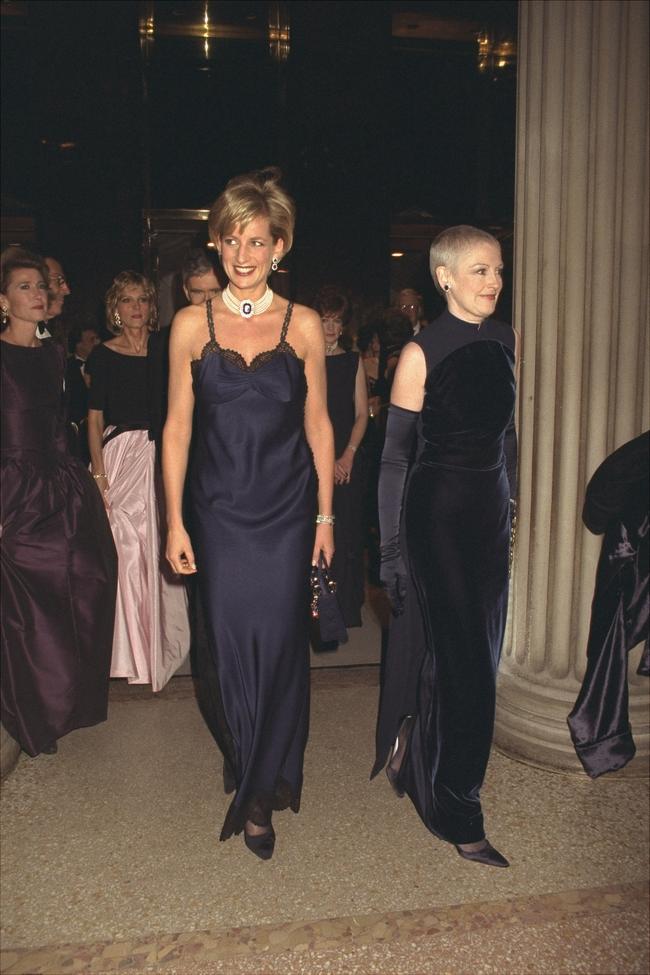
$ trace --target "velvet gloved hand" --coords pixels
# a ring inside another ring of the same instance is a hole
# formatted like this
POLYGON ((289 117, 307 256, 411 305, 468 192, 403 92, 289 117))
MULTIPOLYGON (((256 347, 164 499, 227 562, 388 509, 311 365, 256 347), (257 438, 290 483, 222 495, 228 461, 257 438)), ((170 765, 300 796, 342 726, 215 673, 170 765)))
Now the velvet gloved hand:
POLYGON ((408 574, 400 548, 400 524, 405 482, 410 464, 419 413, 393 405, 389 407, 384 449, 382 455, 379 482, 378 497, 381 549, 380 579, 389 598, 394 615, 400 615, 403 611, 407 588, 408 574))

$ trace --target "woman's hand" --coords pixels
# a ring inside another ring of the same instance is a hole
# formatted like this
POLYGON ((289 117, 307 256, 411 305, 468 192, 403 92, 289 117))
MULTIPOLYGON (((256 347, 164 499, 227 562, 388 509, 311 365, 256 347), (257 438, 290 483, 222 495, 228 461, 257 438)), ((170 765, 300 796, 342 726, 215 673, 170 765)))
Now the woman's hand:
POLYGON ((188 574, 193 574, 197 572, 195 557, 190 539, 184 528, 170 529, 167 536, 166 557, 173 571, 177 574, 183 575, 188 574))
POLYGON ((354 452, 348 447, 339 458, 335 461, 334 470, 334 479, 336 484, 344 484, 350 481, 352 469, 354 461, 354 452))
POLYGON ((328 566, 330 566, 334 555, 334 547, 333 526, 326 524, 318 524, 316 528, 314 549, 312 556, 312 565, 317 565, 321 551, 328 566))
POLYGON ((380 571, 380 581, 387 594, 393 615, 400 616, 404 610, 407 591, 408 574, 398 548, 394 548, 390 553, 387 549, 382 549, 380 571))

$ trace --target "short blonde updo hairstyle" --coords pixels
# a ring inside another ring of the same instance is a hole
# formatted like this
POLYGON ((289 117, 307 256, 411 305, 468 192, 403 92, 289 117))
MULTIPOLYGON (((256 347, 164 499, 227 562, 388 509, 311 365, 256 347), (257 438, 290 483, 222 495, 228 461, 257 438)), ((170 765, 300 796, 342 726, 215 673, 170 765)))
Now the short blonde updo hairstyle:
POLYGON ((279 185, 281 174, 279 169, 273 167, 235 177, 229 181, 225 189, 211 207, 208 220, 210 239, 216 247, 219 240, 239 227, 243 229, 253 220, 259 217, 268 218, 272 237, 274 241, 281 239, 284 245, 283 256, 291 250, 295 221, 295 205, 292 199, 279 185))
POLYGON ((499 241, 488 232, 469 225, 459 225, 444 230, 435 238, 430 247, 429 263, 431 276, 436 290, 445 298, 446 293, 437 278, 436 268, 443 266, 455 269, 461 255, 476 243, 490 243, 501 249, 499 241))
POLYGON ((157 294, 153 283, 145 276, 135 271, 127 270, 118 274, 113 281, 105 296, 106 310, 106 321, 109 331, 115 335, 120 335, 123 329, 121 325, 117 324, 116 317, 119 321, 118 308, 118 302, 126 289, 133 287, 142 287, 150 303, 150 312, 147 324, 150 333, 158 330, 157 294))

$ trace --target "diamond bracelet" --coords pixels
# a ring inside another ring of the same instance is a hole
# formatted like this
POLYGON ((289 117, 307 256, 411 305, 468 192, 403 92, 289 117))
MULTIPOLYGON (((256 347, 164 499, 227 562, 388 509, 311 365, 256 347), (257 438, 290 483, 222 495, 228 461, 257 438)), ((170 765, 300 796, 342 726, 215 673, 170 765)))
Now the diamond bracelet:
POLYGON ((335 521, 335 515, 317 514, 315 521, 316 521, 316 524, 323 524, 334 525, 335 521))

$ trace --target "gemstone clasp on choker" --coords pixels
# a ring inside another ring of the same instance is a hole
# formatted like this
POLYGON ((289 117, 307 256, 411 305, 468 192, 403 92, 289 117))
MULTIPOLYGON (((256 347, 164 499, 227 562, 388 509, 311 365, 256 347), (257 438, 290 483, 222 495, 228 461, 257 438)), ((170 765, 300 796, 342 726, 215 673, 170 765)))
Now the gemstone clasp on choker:
POLYGON ((263 295, 256 301, 245 299, 240 301, 232 294, 229 284, 222 292, 222 298, 226 307, 232 312, 246 319, 259 315, 268 310, 273 300, 274 292, 267 286, 263 295))

